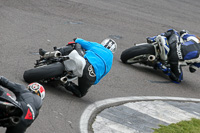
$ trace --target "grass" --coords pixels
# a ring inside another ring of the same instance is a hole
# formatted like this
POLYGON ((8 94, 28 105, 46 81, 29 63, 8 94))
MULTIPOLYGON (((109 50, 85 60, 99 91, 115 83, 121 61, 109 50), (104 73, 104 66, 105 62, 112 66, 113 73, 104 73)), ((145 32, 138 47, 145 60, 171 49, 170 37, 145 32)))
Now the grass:
POLYGON ((200 119, 192 118, 191 120, 187 121, 182 121, 178 123, 167 125, 169 126, 159 125, 160 128, 156 129, 153 128, 154 132, 155 133, 200 133, 200 119))

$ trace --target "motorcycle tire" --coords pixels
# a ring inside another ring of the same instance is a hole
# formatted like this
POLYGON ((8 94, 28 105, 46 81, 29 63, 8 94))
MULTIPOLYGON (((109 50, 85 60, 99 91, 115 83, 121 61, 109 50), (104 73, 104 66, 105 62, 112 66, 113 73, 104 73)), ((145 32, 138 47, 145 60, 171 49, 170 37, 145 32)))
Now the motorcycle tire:
POLYGON ((58 76, 62 75, 65 69, 64 65, 62 63, 58 62, 57 63, 49 64, 51 65, 41 66, 36 68, 30 69, 25 71, 23 77, 25 81, 29 83, 34 82, 40 81, 40 80, 53 78, 58 76))
POLYGON ((123 63, 130 64, 138 63, 138 59, 139 59, 141 55, 149 54, 150 55, 155 55, 155 50, 153 45, 147 43, 147 44, 140 45, 136 46, 134 46, 123 51, 120 58, 121 58, 121 60, 123 63))

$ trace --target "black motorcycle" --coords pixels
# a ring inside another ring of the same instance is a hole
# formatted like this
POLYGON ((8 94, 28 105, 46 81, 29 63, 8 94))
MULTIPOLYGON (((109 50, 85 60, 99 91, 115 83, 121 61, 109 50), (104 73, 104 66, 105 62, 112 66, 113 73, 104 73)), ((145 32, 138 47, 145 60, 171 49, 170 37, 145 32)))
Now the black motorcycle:
POLYGON ((79 72, 80 69, 83 69, 84 65, 84 58, 80 55, 83 54, 83 50, 80 47, 80 45, 73 43, 75 44, 71 44, 65 48, 66 49, 54 47, 54 51, 52 52, 47 52, 42 49, 39 50, 40 58, 41 59, 36 60, 36 63, 34 64, 34 68, 30 69, 25 71, 23 77, 26 82, 30 83, 39 81, 47 83, 51 81, 58 81, 64 84, 65 84, 74 80, 77 79, 77 75, 81 74, 79 72), (65 53, 65 55, 62 55, 62 53, 65 53))

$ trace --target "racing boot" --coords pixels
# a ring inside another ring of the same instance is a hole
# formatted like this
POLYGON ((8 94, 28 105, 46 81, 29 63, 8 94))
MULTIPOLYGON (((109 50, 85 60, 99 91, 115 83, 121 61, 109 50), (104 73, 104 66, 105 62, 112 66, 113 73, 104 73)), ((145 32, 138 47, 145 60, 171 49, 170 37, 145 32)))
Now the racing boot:
POLYGON ((77 85, 72 82, 68 82, 68 83, 64 85, 66 89, 67 90, 73 93, 73 95, 75 95, 77 97, 81 98, 82 96, 80 91, 79 90, 77 85))
POLYGON ((189 67, 189 71, 192 73, 193 73, 199 68, 193 65, 190 65, 189 67))

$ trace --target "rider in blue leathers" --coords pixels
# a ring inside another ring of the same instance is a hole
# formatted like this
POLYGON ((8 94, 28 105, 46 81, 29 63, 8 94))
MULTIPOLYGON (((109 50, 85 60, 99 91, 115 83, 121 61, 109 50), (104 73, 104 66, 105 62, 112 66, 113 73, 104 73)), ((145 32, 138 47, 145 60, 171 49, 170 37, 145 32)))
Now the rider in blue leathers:
MULTIPOLYGON (((199 57, 200 51, 200 45, 198 37, 192 34, 189 34, 188 31, 184 30, 180 31, 179 34, 176 30, 172 29, 170 29, 164 33, 161 34, 161 35, 166 37, 168 41, 170 48, 170 50, 168 54, 168 59, 170 66, 171 69, 170 72, 166 72, 166 70, 164 69, 162 69, 170 78, 173 81, 177 83, 181 82, 182 79, 183 81, 183 74, 181 66, 179 62, 181 61, 185 61, 189 66, 190 73, 191 72, 195 72, 197 67, 198 69, 200 66, 200 55, 199 57)), ((147 38, 147 42, 150 43, 155 42, 157 36, 153 36, 155 37, 149 37, 147 38)), ((158 69, 159 68, 161 68, 159 63, 158 69)))
MULTIPOLYGON (((73 43, 75 43, 76 47, 76 50, 79 51, 77 48, 78 47, 79 47, 85 50, 85 54, 81 56, 83 56, 84 57, 86 64, 83 70, 83 73, 81 77, 78 77, 78 85, 72 82, 68 82, 65 87, 68 91, 71 91, 74 95, 78 97, 82 97, 85 96, 88 91, 88 90, 92 85, 96 85, 111 69, 113 61, 113 54, 115 51, 117 47, 117 45, 115 41, 109 38, 104 40, 101 44, 100 44, 96 42, 90 42, 80 38, 75 38, 73 43)), ((65 52, 70 50, 64 50, 71 46, 66 46, 59 49, 58 49, 62 54, 63 55, 67 55, 71 52, 65 52)))
POLYGON ((96 79, 94 84, 97 84, 110 70, 112 65, 113 59, 113 54, 110 50, 106 48, 102 45, 98 43, 94 42, 90 42, 79 38, 75 40, 75 43, 77 43, 81 45, 84 50, 85 48, 86 52, 84 56, 84 57, 94 68, 95 73, 96 75, 96 79))

